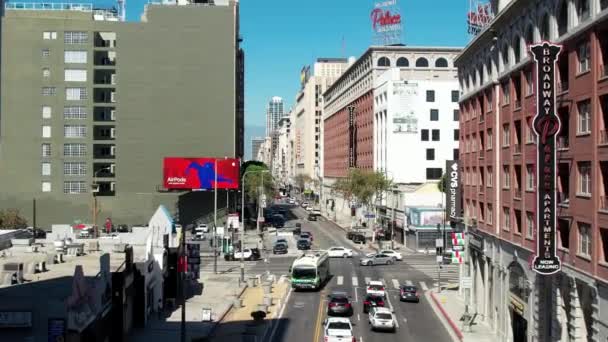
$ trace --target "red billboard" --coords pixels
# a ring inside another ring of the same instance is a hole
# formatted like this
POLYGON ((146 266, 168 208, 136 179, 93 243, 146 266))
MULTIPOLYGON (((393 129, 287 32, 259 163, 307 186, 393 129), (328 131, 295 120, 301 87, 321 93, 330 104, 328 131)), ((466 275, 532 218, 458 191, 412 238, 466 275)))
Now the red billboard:
POLYGON ((215 189, 215 179, 217 178, 217 188, 222 189, 238 189, 239 185, 240 167, 239 160, 235 158, 195 158, 173 157, 168 157, 163 159, 163 184, 166 189, 215 189), (215 173, 217 169, 217 177, 215 173))

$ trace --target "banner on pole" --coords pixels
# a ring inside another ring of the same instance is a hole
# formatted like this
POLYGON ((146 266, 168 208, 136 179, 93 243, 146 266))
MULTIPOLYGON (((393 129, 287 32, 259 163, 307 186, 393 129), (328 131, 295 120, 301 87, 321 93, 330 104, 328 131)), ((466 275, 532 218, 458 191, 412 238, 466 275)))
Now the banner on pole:
POLYGON ((448 160, 446 163, 446 170, 447 178, 444 191, 446 196, 446 206, 447 214, 451 223, 456 223, 461 216, 461 195, 459 167, 459 162, 454 160, 448 160))

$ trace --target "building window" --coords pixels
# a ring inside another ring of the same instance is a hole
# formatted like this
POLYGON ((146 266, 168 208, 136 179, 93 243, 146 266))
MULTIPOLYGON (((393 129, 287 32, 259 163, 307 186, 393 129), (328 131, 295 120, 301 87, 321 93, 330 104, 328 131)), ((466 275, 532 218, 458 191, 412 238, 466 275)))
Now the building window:
POLYGON ((50 106, 42 106, 42 118, 45 119, 50 119, 52 115, 52 110, 50 106))
POLYGON ((83 69, 65 69, 65 81, 68 82, 86 82, 87 80, 87 71, 83 69))
POLYGON ((438 121, 439 119, 439 113, 437 109, 430 109, 430 121, 438 121))
POLYGON ((510 187, 510 170, 509 166, 503 166, 503 189, 509 189, 510 187))
POLYGON ((455 149, 453 149, 453 160, 459 160, 459 149, 457 148, 455 149))
POLYGON ((435 91, 433 90, 427 90, 426 93, 426 102, 435 102, 435 91))
POLYGON ((493 185, 493 176, 492 167, 490 166, 487 167, 486 178, 486 183, 487 187, 492 187, 493 185))
POLYGON ((433 129, 432 132, 432 141, 440 141, 440 130, 438 129, 433 129))
POLYGON ((42 176, 51 176, 51 163, 49 162, 42 162, 41 167, 41 172, 42 176))
POLYGON ((503 207, 503 229, 507 231, 511 230, 510 229, 510 212, 509 208, 505 207, 503 207))
POLYGON ((458 141, 459 139, 459 129, 454 129, 454 141, 458 141))
POLYGON ((64 119, 86 119, 87 117, 87 112, 86 107, 82 106, 66 106, 68 107, 64 107, 64 119))
POLYGON ((49 78, 50 76, 50 69, 48 68, 43 68, 42 70, 42 74, 43 78, 49 78))
POLYGON ((435 160, 435 149, 431 148, 430 149, 426 149, 426 160, 435 160))
POLYGON ((534 191, 535 185, 535 174, 533 165, 527 165, 526 168, 526 181, 527 179, 526 186, 526 190, 529 191, 534 191))
POLYGON ((586 42, 578 46, 578 68, 579 73, 587 72, 590 68, 590 51, 589 42, 586 42))
POLYGON ((88 96, 87 95, 87 89, 83 87, 79 87, 77 88, 66 88, 66 100, 72 100, 70 101, 81 100, 86 100, 88 96))
POLYGON ((45 181, 43 181, 42 184, 42 192, 51 192, 51 182, 45 181))
POLYGON ((428 67, 429 65, 427 58, 421 57, 416 60, 415 65, 417 67, 428 67))
POLYGON ((42 151, 41 153, 42 157, 51 157, 51 144, 49 143, 44 143, 40 146, 42 147, 42 151))
POLYGON ((76 44, 86 44, 88 40, 88 34, 87 32, 79 31, 67 31, 65 32, 64 33, 64 43, 67 44, 71 45, 76 44))
POLYGON ((526 95, 532 95, 534 92, 534 87, 533 82, 532 71, 526 71, 525 75, 526 87, 526 95))
POLYGON ((577 195, 591 196, 591 162, 578 162, 578 191, 577 195))
POLYGON ((49 57, 50 55, 50 50, 47 48, 45 48, 41 50, 41 56, 44 57, 49 57))
POLYGON ((510 144, 510 131, 509 124, 504 124, 503 127, 503 147, 508 147, 510 144))
POLYGON ((580 222, 577 222, 579 230, 579 238, 578 251, 580 255, 584 256, 589 257, 591 253, 591 245, 592 241, 591 230, 591 226, 588 224, 580 222))
POLYGON ((590 1, 588 0, 578 0, 576 4, 576 8, 578 17, 581 22, 589 18, 590 16, 590 1))
POLYGON ((64 144, 64 147, 63 152, 64 156, 73 157, 83 157, 87 155, 87 148, 86 144, 80 144, 70 143, 68 144, 64 144))
POLYGON ((429 130, 427 129, 422 129, 421 132, 421 141, 429 141, 429 130))
POLYGON ((440 168, 427 168, 426 171, 426 176, 427 180, 437 180, 441 178, 442 174, 442 169, 440 168))
POLYGON ((453 112, 453 120, 455 121, 459 121, 459 109, 455 109, 453 112))
POLYGON ((532 213, 530 212, 526 212, 526 237, 530 239, 534 238, 533 237, 534 231, 534 217, 532 213))
POLYGON ((87 51, 64 51, 64 60, 65 64, 83 64, 87 63, 87 51))
POLYGON ((439 57, 435 62, 435 67, 440 68, 446 68, 448 67, 448 63, 446 59, 442 57, 439 57))
POLYGON ((43 39, 46 40, 56 40, 57 38, 57 32, 53 31, 44 31, 43 34, 43 39))
POLYGON ((86 137, 86 132, 87 130, 85 125, 64 125, 64 137, 69 138, 79 138, 86 137))
POLYGON ((389 59, 386 57, 380 57, 378 60, 377 65, 380 67, 390 67, 391 64, 389 59))
POLYGON ((65 194, 78 194, 87 193, 88 191, 86 184, 84 181, 64 181, 64 189, 63 189, 65 194))
POLYGON ((451 91, 451 98, 452 102, 457 103, 459 99, 459 92, 458 90, 455 90, 451 91))
POLYGON ((51 126, 47 125, 43 125, 45 126, 42 126, 42 137, 45 138, 51 138, 51 126))
POLYGON ((487 132, 486 149, 488 150, 492 150, 493 144, 493 136, 492 129, 488 129, 487 132))
POLYGON ((85 176, 87 171, 86 164, 85 162, 64 162, 64 175, 69 176, 85 176))
POLYGON ((506 82, 502 84, 503 101, 503 105, 509 104, 510 100, 510 89, 509 84, 510 83, 506 82))
POLYGON ((591 132, 591 125, 590 100, 585 100, 577 103, 578 117, 577 134, 587 134, 591 132))
POLYGON ((492 204, 487 204, 487 209, 486 218, 485 222, 491 225, 493 221, 493 209, 492 204))
POLYGON ((535 143, 536 143, 536 140, 537 136, 534 130, 532 123, 533 119, 531 118, 530 117, 527 121, 527 126, 526 143, 530 144, 535 143))
POLYGON ((41 94, 44 96, 54 96, 56 93, 56 87, 42 87, 41 94))

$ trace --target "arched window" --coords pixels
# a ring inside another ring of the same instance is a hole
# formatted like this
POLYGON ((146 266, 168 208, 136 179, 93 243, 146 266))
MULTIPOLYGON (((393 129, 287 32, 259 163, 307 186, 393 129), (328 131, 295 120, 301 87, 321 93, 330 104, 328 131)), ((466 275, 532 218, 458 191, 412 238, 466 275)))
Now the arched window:
POLYGON ((529 45, 533 43, 534 43, 534 29, 532 25, 529 25, 526 31, 525 39, 527 44, 529 45))
POLYGON ((409 67, 409 63, 408 59, 404 57, 401 57, 397 59, 396 66, 399 67, 409 67))
POLYGON ((480 81, 480 85, 483 85, 484 83, 484 75, 483 66, 480 66, 480 67, 477 72, 478 72, 480 81))
POLYGON ((540 34, 541 40, 546 41, 550 40, 551 39, 550 34, 550 18, 548 14, 545 14, 542 19, 541 21, 540 30, 540 34))
POLYGON ((521 38, 518 36, 516 36, 512 44, 514 56, 514 62, 517 63, 520 61, 521 55, 521 38))
POLYGON ((378 60, 377 65, 380 67, 390 67, 390 60, 386 57, 380 57, 378 60))
POLYGON ((491 79, 493 70, 492 69, 492 60, 490 57, 487 61, 486 65, 487 71, 488 79, 491 79))
POLYGON ((448 67, 448 63, 446 59, 442 57, 439 57, 435 62, 435 67, 440 68, 446 68, 448 67))
POLYGON ((576 6, 579 23, 584 21, 590 17, 590 0, 577 0, 576 6))
POLYGON ((502 65, 504 71, 509 65, 509 58, 508 51, 509 53, 508 46, 505 45, 501 51, 502 65))
POLYGON ((558 32, 559 36, 563 35, 567 32, 568 28, 568 1, 566 0, 562 0, 558 10, 557 18, 558 32))
POLYGON ((418 67, 428 67, 429 65, 427 58, 421 57, 417 59, 416 62, 415 66, 418 67))

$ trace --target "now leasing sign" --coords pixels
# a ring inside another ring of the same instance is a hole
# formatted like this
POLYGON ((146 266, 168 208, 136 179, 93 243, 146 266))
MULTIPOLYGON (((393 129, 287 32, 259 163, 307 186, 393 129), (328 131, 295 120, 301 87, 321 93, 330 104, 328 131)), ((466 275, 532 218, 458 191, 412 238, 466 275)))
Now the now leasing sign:
POLYGON ((555 89, 555 70, 557 66, 558 57, 561 51, 561 46, 547 42, 543 42, 529 47, 536 64, 537 74, 537 113, 533 121, 534 130, 537 135, 537 228, 537 243, 536 254, 533 264, 533 270, 540 274, 547 275, 559 272, 561 268, 561 264, 556 252, 556 141, 556 137, 560 130, 561 124, 559 118, 556 114, 555 89))

